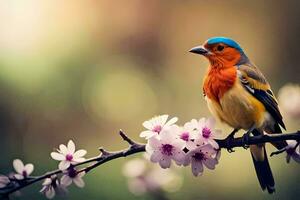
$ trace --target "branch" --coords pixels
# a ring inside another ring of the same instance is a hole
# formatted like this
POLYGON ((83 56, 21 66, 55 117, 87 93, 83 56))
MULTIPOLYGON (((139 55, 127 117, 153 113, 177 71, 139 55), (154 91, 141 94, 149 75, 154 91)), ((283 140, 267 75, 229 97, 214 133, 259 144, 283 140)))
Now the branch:
MULTIPOLYGON (((141 144, 131 139, 120 129, 119 133, 123 140, 129 144, 128 148, 123 150, 112 152, 105 150, 103 147, 99 148, 100 155, 88 159, 80 163, 73 165, 74 168, 81 166, 85 164, 91 164, 86 167, 81 168, 78 172, 86 172, 86 173, 107 162, 121 157, 127 157, 127 156, 142 152, 145 152, 145 144, 141 144)), ((249 136, 245 141, 245 137, 231 138, 216 140, 220 148, 225 148, 230 149, 236 147, 244 147, 247 145, 260 144, 270 142, 275 142, 289 140, 295 140, 300 141, 300 131, 294 133, 280 134, 265 135, 255 136, 249 136)), ((35 183, 50 177, 54 175, 62 174, 64 172, 60 170, 56 170, 47 172, 41 176, 29 177, 21 181, 21 182, 15 179, 11 179, 19 184, 9 185, 4 188, 0 188, 0 197, 8 197, 12 193, 35 183)), ((284 152, 284 150, 280 150, 280 151, 284 152)))
POLYGON ((300 139, 300 131, 298 131, 294 133, 290 133, 282 134, 283 133, 277 134, 270 134, 255 136, 251 136, 246 140, 242 137, 235 138, 231 140, 228 138, 229 139, 216 140, 216 141, 219 145, 220 148, 226 148, 228 149, 236 147, 243 147, 247 145, 260 144, 265 143, 269 143, 281 141, 290 140, 295 140, 299 141, 300 139))
MULTIPOLYGON (((73 167, 77 167, 85 164, 92 163, 94 163, 78 171, 79 172, 85 171, 86 173, 95 168, 111 160, 112 160, 141 152, 145 152, 145 144, 140 144, 132 140, 121 130, 119 132, 120 136, 124 139, 122 140, 126 141, 129 145, 130 146, 126 149, 114 152, 110 152, 106 151, 103 147, 99 148, 100 153, 101 152, 99 156, 94 157, 87 159, 84 161, 80 163, 73 165, 73 167)), ((53 170, 55 171, 50 171, 40 176, 33 177, 29 177, 25 180, 21 182, 17 185, 14 185, 14 187, 10 187, 0 188, 0 199, 2 194, 3 197, 8 197, 10 194, 28 186, 45 179, 50 177, 54 175, 61 174, 64 172, 60 170, 53 170)), ((13 181, 19 182, 19 181, 15 179, 10 179, 13 181)))

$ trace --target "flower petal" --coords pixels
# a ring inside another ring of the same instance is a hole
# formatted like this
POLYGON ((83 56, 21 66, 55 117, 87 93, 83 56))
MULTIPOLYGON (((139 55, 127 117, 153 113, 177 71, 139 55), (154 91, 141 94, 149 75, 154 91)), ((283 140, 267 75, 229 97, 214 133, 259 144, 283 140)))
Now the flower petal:
POLYGON ((73 158, 73 161, 71 161, 72 164, 81 163, 79 162, 83 162, 87 159, 80 157, 82 158, 73 158))
POLYGON ((51 185, 52 181, 51 178, 46 178, 42 184, 43 186, 47 186, 51 185))
POLYGON ((3 175, 0 175, 0 188, 2 188, 6 187, 6 186, 10 181, 8 177, 3 175))
POLYGON ((212 147, 216 149, 219 149, 219 146, 217 142, 213 139, 208 139, 208 143, 211 144, 212 147))
POLYGON ((68 151, 67 147, 63 144, 62 143, 59 147, 60 153, 64 154, 65 156, 68 152, 68 151))
POLYGON ((178 121, 178 118, 176 117, 174 117, 170 119, 164 126, 170 126, 174 124, 178 121))
POLYGON ((77 151, 73 154, 73 158, 77 158, 85 156, 87 152, 88 151, 82 149, 77 151))
MULTIPOLYGON (((176 141, 176 137, 178 140, 178 136, 177 138, 175 133, 174 135, 170 130, 164 130, 160 133, 159 137, 160 135, 160 138, 161 144, 163 140, 163 143, 170 143, 170 144, 174 142, 175 139, 176 141)), ((180 140, 181 142, 181 139, 180 140)))
POLYGON ((153 137, 148 140, 148 144, 149 144, 151 148, 155 149, 159 148, 161 144, 159 140, 155 137, 153 137))
POLYGON ((197 161, 193 159, 192 158, 191 166, 193 175, 196 176, 201 175, 203 171, 203 165, 201 161, 197 161))
POLYGON ((182 166, 188 166, 191 162, 191 157, 190 156, 186 156, 182 164, 184 165, 182 166))
POLYGON ((170 168, 171 164, 171 158, 166 156, 164 156, 160 159, 159 164, 163 169, 170 168))
POLYGON ((215 165, 217 164, 217 160, 215 159, 207 159, 203 161, 203 163, 207 168, 212 170, 215 169, 215 165))
MULTIPOLYGON (((217 154, 217 152, 213 147, 211 144, 207 144, 200 147, 200 148, 202 152, 209 156, 212 156, 217 154)), ((209 141, 211 141, 210 139, 209 141)))
POLYGON ((63 171, 64 170, 68 169, 71 163, 68 161, 64 160, 60 162, 58 168, 63 171))
POLYGON ((24 176, 20 174, 15 174, 14 177, 18 180, 23 180, 24 178, 24 176))
POLYGON ((77 176, 77 178, 76 176, 73 180, 74 184, 80 188, 83 188, 85 185, 85 183, 82 178, 77 176))
POLYGON ((155 163, 160 162, 158 161, 162 158, 162 154, 159 152, 161 151, 155 150, 152 154, 150 158, 150 161, 155 163))
POLYGON ((47 191, 46 189, 45 196, 49 199, 53 199, 55 195, 55 191, 53 187, 50 187, 47 191))
POLYGON ((155 125, 159 125, 164 126, 166 124, 168 117, 168 115, 162 115, 157 117, 156 118, 157 124, 155 125))
POLYGON ((68 153, 73 154, 74 154, 75 150, 75 145, 73 141, 71 140, 70 139, 67 146, 68 150, 68 153))
POLYGON ((30 163, 28 164, 26 164, 24 168, 24 169, 26 172, 28 176, 32 173, 34 169, 34 165, 30 163))
POLYGON ((140 133, 140 137, 145 137, 149 139, 150 138, 155 135, 158 135, 152 131, 148 130, 146 131, 144 131, 140 133))
POLYGON ((13 166, 16 172, 20 174, 22 174, 24 169, 24 165, 22 161, 19 159, 15 159, 13 162, 13 166))
POLYGON ((82 178, 86 173, 84 171, 79 173, 78 172, 77 177, 78 177, 82 178))
POLYGON ((142 125, 147 129, 151 130, 153 127, 152 123, 149 121, 145 121, 145 123, 144 121, 142 125))
POLYGON ((204 129, 202 128, 206 125, 205 121, 206 123, 206 119, 205 118, 201 118, 198 122, 198 129, 200 130, 204 129))
POLYGON ((173 158, 175 161, 177 165, 181 165, 185 163, 185 159, 186 155, 185 154, 182 150, 178 149, 174 152, 173 158))
POLYGON ((72 179, 67 175, 63 175, 60 181, 63 186, 67 186, 71 185, 72 181, 72 179))
POLYGON ((56 160, 61 161, 66 159, 64 155, 56 152, 53 152, 50 154, 53 159, 56 160))

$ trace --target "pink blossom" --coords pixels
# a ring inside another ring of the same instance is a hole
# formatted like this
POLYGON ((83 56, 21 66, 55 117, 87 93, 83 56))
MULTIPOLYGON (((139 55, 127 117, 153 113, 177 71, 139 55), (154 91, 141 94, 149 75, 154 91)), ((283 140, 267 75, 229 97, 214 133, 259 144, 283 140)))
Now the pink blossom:
POLYGON ((146 146, 146 150, 151 156, 150 155, 150 160, 155 163, 157 163, 158 162, 161 167, 165 169, 165 168, 169 168, 171 165, 171 160, 173 160, 179 165, 180 165, 184 162, 185 154, 182 150, 184 147, 184 142, 180 139, 174 134, 169 131, 162 131, 159 138, 157 137, 152 137, 152 138, 148 140, 148 142, 146 146))
POLYGON ((299 144, 295 150, 295 146, 297 145, 297 141, 293 140, 287 140, 288 146, 286 148, 287 155, 286 158, 287 163, 289 163, 291 158, 293 158, 296 162, 300 163, 300 149, 299 144))
POLYGON ((174 169, 164 170, 157 165, 147 165, 147 161, 139 158, 128 161, 125 165, 123 171, 124 175, 128 177, 128 185, 129 191, 136 195, 142 195, 146 193, 160 192, 164 191, 168 192, 172 192, 177 191, 180 187, 182 183, 182 178, 174 169))
POLYGON ((170 128, 170 132, 172 132, 174 134, 185 143, 184 147, 188 148, 186 149, 191 149, 195 144, 194 145, 194 140, 196 132, 194 128, 191 123, 192 122, 188 122, 182 127, 176 126, 178 125, 174 125, 170 128))
POLYGON ((8 183, 9 185, 10 181, 8 177, 0 174, 0 189, 6 187, 8 183))
POLYGON ((170 126, 176 123, 178 119, 177 117, 174 117, 167 121, 168 117, 168 115, 162 115, 153 118, 149 120, 144 122, 143 125, 147 130, 140 133, 140 137, 143 137, 147 139, 151 138, 151 137, 159 135, 162 131, 167 129, 171 127, 170 126))
POLYGON ((198 132, 196 135, 195 139, 195 143, 200 144, 210 144, 216 149, 220 148, 219 147, 219 146, 215 140, 217 138, 221 136, 221 130, 214 129, 215 124, 215 120, 212 118, 204 119, 206 118, 201 118, 198 122, 197 130, 198 132))
POLYGON ((207 168, 212 170, 215 169, 215 165, 218 164, 218 160, 220 156, 211 144, 204 144, 206 145, 199 146, 194 149, 189 151, 186 156, 186 159, 184 163, 184 166, 189 166, 187 165, 191 164, 192 172, 194 175, 195 176, 202 175, 204 169, 204 165, 207 168))

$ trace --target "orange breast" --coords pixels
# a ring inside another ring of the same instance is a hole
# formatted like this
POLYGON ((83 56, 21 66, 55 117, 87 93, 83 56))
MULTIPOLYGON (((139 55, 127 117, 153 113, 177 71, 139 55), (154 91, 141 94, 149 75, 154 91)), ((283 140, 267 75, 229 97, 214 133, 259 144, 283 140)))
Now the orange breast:
POLYGON ((209 67, 209 69, 205 78, 204 79, 204 84, 203 89, 207 97, 218 102, 222 97, 234 84, 237 78, 237 72, 236 68, 233 66, 231 67, 224 67, 220 68, 216 67, 209 67))

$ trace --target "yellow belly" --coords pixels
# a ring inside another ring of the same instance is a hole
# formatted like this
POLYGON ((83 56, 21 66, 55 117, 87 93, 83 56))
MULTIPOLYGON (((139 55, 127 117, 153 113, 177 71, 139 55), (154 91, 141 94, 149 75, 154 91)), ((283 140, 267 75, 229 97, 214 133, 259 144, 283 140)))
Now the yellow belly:
POLYGON ((220 102, 217 102, 208 98, 206 98, 209 108, 213 115, 217 118, 226 123, 232 127, 238 129, 246 129, 244 130, 250 129, 254 124, 258 128, 262 127, 264 123, 266 112, 264 105, 243 88, 239 81, 237 81, 232 88, 226 92, 220 100, 220 102))

